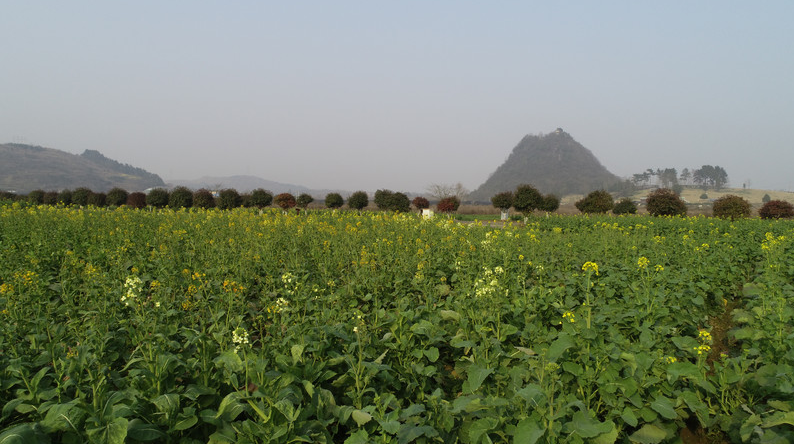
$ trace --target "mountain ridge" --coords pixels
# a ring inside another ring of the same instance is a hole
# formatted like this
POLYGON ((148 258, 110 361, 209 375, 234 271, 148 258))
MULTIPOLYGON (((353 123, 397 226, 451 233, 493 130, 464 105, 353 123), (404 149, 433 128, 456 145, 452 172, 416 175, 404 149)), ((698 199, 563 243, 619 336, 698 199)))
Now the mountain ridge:
POLYGON ((600 162, 593 153, 578 142, 569 134, 559 128, 551 133, 534 135, 528 134, 515 146, 506 160, 476 189, 469 194, 468 200, 486 202, 494 195, 503 191, 513 191, 519 184, 531 184, 544 194, 551 193, 561 196, 580 193, 586 193, 596 189, 607 188, 620 181, 619 177, 608 171, 600 162))
POLYGON ((14 143, 0 144, 0 189, 9 190, 22 194, 38 189, 49 191, 55 191, 85 187, 97 192, 104 192, 116 186, 129 191, 142 191, 151 187, 165 186, 165 182, 157 175, 135 167, 115 161, 94 150, 87 150, 78 155, 52 148, 14 143))

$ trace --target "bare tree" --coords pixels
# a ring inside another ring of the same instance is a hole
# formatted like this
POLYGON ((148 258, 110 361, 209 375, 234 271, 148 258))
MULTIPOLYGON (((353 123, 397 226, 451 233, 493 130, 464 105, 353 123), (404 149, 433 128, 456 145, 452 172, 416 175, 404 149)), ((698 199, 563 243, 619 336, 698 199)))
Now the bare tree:
POLYGON ((461 201, 469 194, 469 190, 464 187, 461 182, 454 184, 455 185, 436 183, 429 185, 426 189, 431 196, 439 200, 450 197, 454 197, 461 201))

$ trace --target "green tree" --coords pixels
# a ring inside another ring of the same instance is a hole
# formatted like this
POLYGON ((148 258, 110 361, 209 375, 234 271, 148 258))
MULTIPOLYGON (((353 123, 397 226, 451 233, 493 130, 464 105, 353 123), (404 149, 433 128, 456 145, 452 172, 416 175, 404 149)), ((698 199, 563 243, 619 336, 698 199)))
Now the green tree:
POLYGON ((146 204, 153 207, 158 208, 163 208, 169 204, 169 194, 167 190, 163 188, 153 188, 146 196, 146 204))
POLYGON ((762 198, 762 203, 766 203, 772 200, 769 194, 765 194, 762 198))
POLYGON ((106 200, 107 205, 112 206, 121 206, 126 204, 129 194, 126 190, 118 187, 114 187, 107 193, 106 200))
POLYGON ((410 201, 407 195, 401 192, 393 193, 389 200, 389 204, 388 209, 392 211, 399 212, 410 212, 410 201))
POLYGON ((513 205, 513 192, 508 191, 498 193, 491 198, 492 205, 496 208, 505 211, 509 210, 513 205))
POLYGON ((88 205, 99 207, 104 207, 107 205, 106 198, 106 194, 101 192, 95 193, 92 192, 89 196, 88 201, 88 205))
POLYGON ((72 203, 79 206, 84 206, 88 205, 90 196, 92 192, 89 188, 85 187, 80 187, 75 189, 72 193, 72 203))
POLYGON ((29 203, 40 205, 44 203, 44 198, 45 192, 42 190, 38 189, 32 191, 27 194, 27 199, 29 203))
POLYGON ((194 192, 193 197, 193 205, 198 208, 208 209, 216 207, 215 199, 211 191, 202 188, 194 192))
POLYGON ((251 192, 251 205, 259 208, 263 208, 271 205, 273 201, 273 195, 269 192, 261 188, 257 188, 251 192))
POLYGON ((604 190, 597 190, 591 192, 582 199, 575 203, 576 208, 582 213, 591 214, 605 213, 611 210, 614 206, 614 201, 611 194, 604 190))
POLYGON ((173 209, 184 208, 189 208, 193 206, 193 192, 186 187, 180 186, 172 190, 169 196, 168 202, 168 206, 173 209))
POLYGON ((513 207, 518 211, 523 213, 527 216, 540 206, 543 198, 542 194, 532 185, 523 184, 518 186, 514 193, 513 202, 513 207))
POLYGON ((369 205, 369 201, 367 193, 363 191, 357 191, 352 193, 348 199, 348 206, 353 209, 357 210, 361 210, 369 205))
POLYGON ((547 194, 549 195, 544 195, 538 209, 549 213, 553 212, 559 209, 560 203, 560 198, 553 194, 547 194))
POLYGON ((695 183, 701 185, 704 190, 708 190, 709 186, 719 190, 728 183, 728 176, 726 171, 721 167, 708 165, 704 165, 693 173, 693 179, 695 183))
POLYGON ((58 194, 58 198, 57 199, 58 203, 65 205, 70 205, 72 202, 72 191, 68 189, 64 189, 58 194))
POLYGON ((236 190, 232 188, 228 188, 220 191, 217 201, 217 207, 222 210, 227 210, 240 207, 242 204, 242 199, 240 195, 236 190))
POLYGON ((44 193, 44 201, 43 203, 47 205, 54 205, 58 203, 58 192, 54 191, 48 191, 44 193))
POLYGON ((330 193, 325 196, 324 202, 326 207, 334 209, 342 207, 344 204, 344 200, 342 196, 338 193, 330 193))
POLYGON ((646 204, 648 212, 654 216, 674 216, 678 215, 682 216, 686 215, 687 211, 686 205, 680 197, 671 190, 666 188, 659 188, 650 193, 647 199, 646 204))
POLYGON ((373 200, 378 209, 383 210, 388 210, 391 198, 394 193, 390 190, 384 189, 380 189, 375 192, 373 200))
POLYGON ((306 193, 302 193, 297 197, 296 202, 297 206, 303 209, 305 209, 308 205, 314 201, 314 198, 310 195, 306 193))
POLYGON ((612 210, 613 214, 619 215, 624 214, 637 214, 637 207, 634 203, 630 198, 624 198, 615 204, 612 210))

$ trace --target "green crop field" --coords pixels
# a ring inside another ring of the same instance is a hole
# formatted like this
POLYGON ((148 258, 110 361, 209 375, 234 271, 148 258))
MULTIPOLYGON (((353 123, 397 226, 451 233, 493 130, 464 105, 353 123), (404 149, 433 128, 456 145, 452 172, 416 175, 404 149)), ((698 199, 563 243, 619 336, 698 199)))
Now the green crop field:
POLYGON ((536 443, 664 443, 695 437, 703 442, 794 442, 794 253, 792 221, 549 215, 499 227, 405 214, 313 210, 299 214, 244 209, 192 211, 29 207, 17 203, 0 208, 0 443, 270 443, 318 442, 337 443, 536 443))

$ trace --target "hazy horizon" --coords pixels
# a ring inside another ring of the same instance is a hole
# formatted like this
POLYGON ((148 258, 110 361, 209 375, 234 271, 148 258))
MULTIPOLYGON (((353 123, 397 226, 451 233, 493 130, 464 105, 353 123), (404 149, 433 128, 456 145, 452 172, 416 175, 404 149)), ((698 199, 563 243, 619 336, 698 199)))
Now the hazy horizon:
POLYGON ((79 1, 71 2, 15 2, 5 6, 1 20, 0 141, 46 146, 78 154, 87 149, 157 174, 167 181, 212 176, 246 175, 319 189, 423 191, 431 183, 461 183, 471 191, 482 184, 526 134, 550 133, 560 126, 588 149, 613 173, 623 177, 652 168, 696 168, 706 164, 724 166, 734 187, 793 190, 794 92, 794 33, 790 25, 794 3, 779 0, 761 3, 715 2, 647 4, 627 2, 482 4, 467 2, 253 2, 196 1, 182 5, 150 1, 122 4, 79 1))

